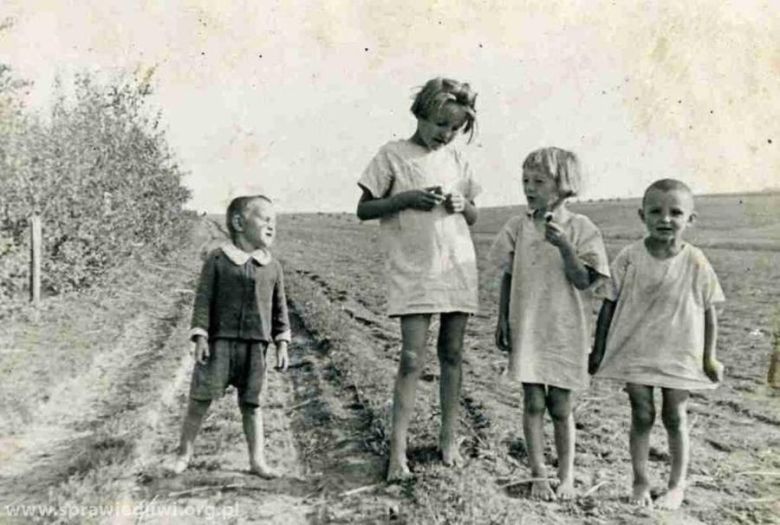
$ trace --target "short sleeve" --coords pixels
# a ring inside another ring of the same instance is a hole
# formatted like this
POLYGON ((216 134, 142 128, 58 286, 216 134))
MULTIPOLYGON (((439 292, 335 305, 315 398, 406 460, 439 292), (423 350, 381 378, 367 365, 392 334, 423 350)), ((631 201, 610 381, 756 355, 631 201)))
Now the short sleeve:
POLYGON ((467 200, 472 201, 482 192, 482 187, 476 180, 472 165, 466 156, 460 151, 456 150, 455 156, 464 180, 463 183, 463 195, 467 200))
POLYGON ((514 217, 507 222, 495 238, 489 252, 488 259, 490 261, 504 273, 512 274, 516 244, 521 217, 514 217))
POLYGON ((597 296, 610 301, 616 302, 621 292, 630 263, 630 252, 628 246, 619 253, 610 266, 609 278, 603 280, 600 284, 594 291, 597 296))
POLYGON ((374 198, 382 198, 388 195, 392 187, 394 178, 394 172, 392 164, 387 148, 382 147, 365 169, 358 182, 358 185, 371 193, 374 198))
POLYGON ((601 233, 595 225, 587 218, 583 218, 581 225, 582 230, 576 245, 577 256, 582 263, 590 268, 604 278, 609 278, 610 274, 609 263, 601 233))
POLYGON ((704 255, 698 251, 696 259, 699 267, 698 278, 698 288, 701 294, 702 304, 707 309, 714 305, 725 301, 725 297, 714 269, 704 255))

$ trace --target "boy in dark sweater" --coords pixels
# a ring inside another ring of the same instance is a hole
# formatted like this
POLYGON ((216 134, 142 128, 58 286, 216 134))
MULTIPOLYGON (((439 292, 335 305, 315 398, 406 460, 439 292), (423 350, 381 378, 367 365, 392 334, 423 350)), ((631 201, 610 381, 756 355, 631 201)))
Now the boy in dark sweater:
POLYGON ((262 195, 238 197, 231 202, 226 213, 226 221, 232 242, 212 251, 205 260, 197 290, 192 321, 191 338, 194 342, 196 363, 193 371, 188 408, 182 428, 180 446, 172 469, 177 475, 186 469, 192 456, 194 440, 212 400, 221 397, 229 384, 236 387, 249 454, 250 472, 265 478, 272 478, 280 475, 265 462, 262 417, 259 402, 266 378, 265 358, 268 345, 273 342, 276 348, 276 366, 285 371, 288 363, 287 346, 291 337, 281 265, 271 255, 269 250, 275 236, 275 213, 271 200, 262 195))

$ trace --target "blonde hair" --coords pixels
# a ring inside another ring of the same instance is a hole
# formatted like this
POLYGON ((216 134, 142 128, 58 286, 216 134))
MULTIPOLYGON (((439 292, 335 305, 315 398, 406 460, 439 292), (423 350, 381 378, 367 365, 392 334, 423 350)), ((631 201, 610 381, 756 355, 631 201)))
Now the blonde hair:
POLYGON ((462 133, 470 133, 469 142, 472 139, 476 122, 476 110, 475 103, 477 94, 470 88, 469 84, 446 78, 438 77, 428 81, 415 96, 411 111, 417 118, 426 119, 438 111, 447 103, 454 103, 465 111, 467 121, 462 133))
POLYGON ((523 162, 522 170, 537 170, 554 177, 560 195, 565 198, 577 195, 581 191, 582 180, 580 164, 576 155, 572 152, 556 147, 546 147, 531 152, 523 162))

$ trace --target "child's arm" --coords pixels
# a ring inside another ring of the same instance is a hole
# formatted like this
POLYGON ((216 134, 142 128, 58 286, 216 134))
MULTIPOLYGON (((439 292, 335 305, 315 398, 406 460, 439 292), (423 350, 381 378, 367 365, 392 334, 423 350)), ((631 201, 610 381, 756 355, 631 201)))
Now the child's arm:
POLYGON ((464 195, 454 192, 446 196, 445 203, 445 207, 449 213, 461 213, 463 214, 468 225, 470 226, 476 223, 478 216, 477 208, 474 202, 467 199, 464 195))
POLYGON ((200 363, 205 363, 209 357, 208 334, 210 323, 209 317, 214 293, 216 274, 215 256, 209 255, 206 259, 203 265, 196 291, 191 324, 190 338, 195 344, 195 358, 200 363))
POLYGON ((196 290, 191 325, 191 339, 194 340, 196 335, 201 335, 208 338, 209 320, 211 305, 214 294, 214 290, 216 275, 215 255, 211 254, 206 259, 202 267, 196 290))
POLYGON ((705 310, 704 337, 704 345, 703 368, 705 373, 710 380, 714 382, 720 382, 723 378, 724 365, 716 359, 717 323, 717 314, 713 305, 705 310))
POLYGON ((614 313, 616 303, 609 300, 604 300, 598 316, 596 328, 594 347, 589 357, 588 373, 592 375, 597 372, 603 359, 608 333, 614 313))
POLYGON ((473 201, 466 200, 464 206, 463 212, 467 225, 471 226, 476 223, 478 218, 478 213, 476 205, 473 201))
POLYGON ((289 363, 288 352, 288 345, 291 339, 291 333, 286 296, 284 289, 282 266, 278 265, 278 276, 274 287, 272 299, 272 334, 276 349, 276 367, 283 371, 287 369, 289 363))
POLYGON ((511 337, 508 320, 509 316, 509 300, 511 292, 511 288, 512 274, 505 272, 502 277, 501 281, 498 311, 498 318, 495 338, 497 347, 503 351, 511 351, 511 337))
POLYGON ((429 211, 443 200, 443 196, 430 190, 411 190, 399 193, 388 197, 376 198, 367 189, 363 188, 363 193, 359 201, 357 209, 357 215, 360 220, 368 220, 380 218, 397 212, 407 208, 411 208, 425 211, 429 211))
POLYGON ((559 225, 553 222, 547 222, 545 235, 548 242, 558 247, 564 262, 564 271, 568 279, 577 289, 582 290, 586 289, 594 282, 597 277, 597 273, 591 270, 578 258, 575 248, 571 243, 567 235, 559 225))

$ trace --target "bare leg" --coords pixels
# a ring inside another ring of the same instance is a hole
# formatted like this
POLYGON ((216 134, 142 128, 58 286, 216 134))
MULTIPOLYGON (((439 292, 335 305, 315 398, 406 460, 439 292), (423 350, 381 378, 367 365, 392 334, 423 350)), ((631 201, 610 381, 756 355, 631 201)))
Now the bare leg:
POLYGON ((440 401, 442 418, 440 436, 440 447, 444 464, 448 466, 460 466, 465 462, 460 454, 456 434, 462 377, 462 358, 463 338, 468 317, 466 313, 448 313, 441 315, 441 320, 437 346, 437 352, 441 369, 440 386, 440 401))
POLYGON ((401 327, 403 343, 401 358, 395 384, 393 404, 392 429, 390 443, 390 456, 387 477, 387 481, 401 480, 411 476, 407 463, 406 452, 408 428, 414 406, 417 382, 422 369, 426 350, 427 336, 430 320, 430 315, 408 315, 401 317, 401 327))
POLYGON ((262 415, 261 409, 257 406, 239 402, 242 419, 243 428, 247 443, 249 456, 250 472, 266 479, 271 479, 279 477, 279 473, 268 466, 265 460, 264 449, 264 433, 262 415))
POLYGON ((653 400, 653 387, 629 383, 626 388, 631 404, 630 450, 634 479, 630 502, 642 506, 652 506, 652 501, 650 493, 650 486, 647 474, 647 463, 648 459, 650 434, 655 418, 655 410, 653 400))
POLYGON ((556 451, 558 459, 558 476, 560 483, 556 490, 556 494, 559 499, 567 500, 575 497, 573 472, 575 439, 575 427, 571 403, 571 390, 552 387, 548 387, 547 401, 547 407, 553 421, 556 451))
POLYGON ((657 503, 658 508, 672 510, 680 508, 683 501, 689 460, 689 431, 687 421, 687 404, 689 392, 684 390, 670 389, 663 389, 662 421, 667 432, 671 461, 671 470, 668 485, 668 490, 658 498, 657 503))
POLYGON ((189 399, 187 410, 182 427, 180 441, 177 457, 171 470, 176 474, 180 474, 187 468, 193 452, 193 443, 198 433, 203 420, 211 403, 211 400, 199 400, 189 399))
POLYGON ((543 421, 546 405, 545 385, 540 384, 523 383, 524 403, 523 424, 527 450, 533 478, 539 478, 538 482, 533 480, 531 487, 531 497, 536 499, 551 500, 555 499, 555 495, 546 479, 546 472, 543 455, 544 441, 543 421))

